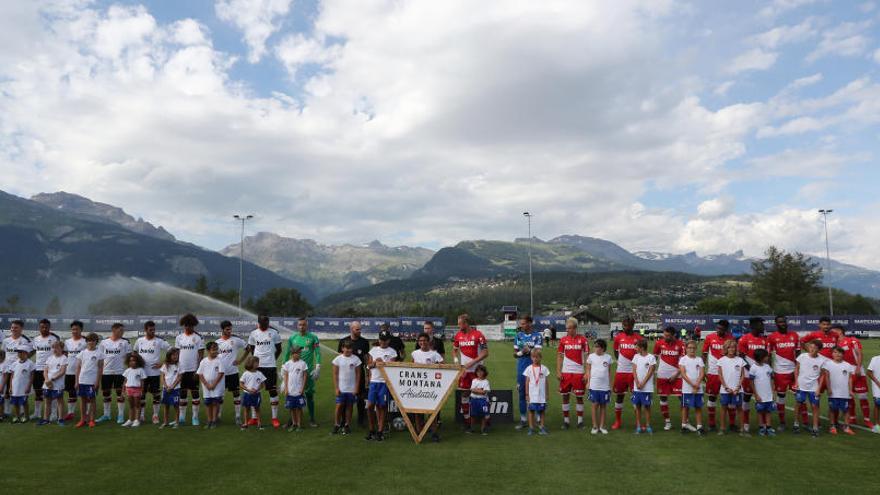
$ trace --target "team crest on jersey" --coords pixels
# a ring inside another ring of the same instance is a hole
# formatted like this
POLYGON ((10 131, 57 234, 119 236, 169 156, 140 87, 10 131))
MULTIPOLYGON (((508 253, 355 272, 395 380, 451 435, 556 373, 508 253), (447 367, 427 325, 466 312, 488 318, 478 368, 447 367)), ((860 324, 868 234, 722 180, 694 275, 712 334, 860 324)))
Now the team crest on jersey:
POLYGON ((609 368, 609 363, 607 361, 603 361, 603 366, 607 368, 608 366, 609 368))

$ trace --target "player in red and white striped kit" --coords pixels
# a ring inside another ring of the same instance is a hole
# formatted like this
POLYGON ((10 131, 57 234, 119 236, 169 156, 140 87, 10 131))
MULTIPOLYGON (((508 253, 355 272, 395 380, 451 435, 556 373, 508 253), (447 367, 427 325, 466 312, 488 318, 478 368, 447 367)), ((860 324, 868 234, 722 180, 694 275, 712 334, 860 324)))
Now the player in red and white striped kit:
POLYGON ((710 431, 715 431, 717 418, 716 411, 716 403, 721 387, 721 382, 719 375, 718 361, 724 354, 724 342, 731 340, 735 340, 729 331, 730 324, 728 320, 719 320, 716 324, 716 332, 709 335, 705 338, 703 346, 702 353, 706 360, 707 379, 706 390, 708 397, 707 405, 708 415, 708 420, 710 431))
POLYGON ((849 398, 848 416, 849 414, 849 424, 856 424, 857 416, 855 398, 858 398, 864 424, 868 429, 873 428, 873 424, 870 420, 870 408, 867 393, 867 379, 863 365, 863 358, 862 345, 859 339, 853 336, 847 336, 845 329, 842 325, 837 324, 832 326, 832 332, 838 334, 838 345, 843 351, 843 360, 853 366, 855 369, 853 376, 853 389, 854 397, 849 398))
POLYGON ((461 405, 461 411, 465 420, 466 430, 470 431, 470 393, 472 381, 475 377, 475 368, 488 357, 489 351, 485 336, 475 328, 471 328, 468 314, 463 314, 458 316, 458 324, 459 330, 453 338, 453 359, 454 363, 463 365, 465 369, 459 380, 458 388, 462 392, 461 405))
POLYGON ((630 317, 625 317, 622 322, 623 331, 614 336, 613 348, 617 365, 613 386, 613 390, 616 395, 615 404, 615 420, 611 430, 616 430, 622 427, 621 419, 625 392, 632 390, 634 384, 632 359, 638 352, 636 344, 644 338, 640 335, 634 333, 635 320, 630 317))
POLYGON ((577 427, 583 428, 584 397, 586 389, 584 363, 590 351, 589 343, 586 337, 577 333, 578 320, 570 317, 566 322, 566 335, 559 340, 556 371, 560 384, 560 393, 562 397, 563 429, 568 429, 570 424, 570 394, 574 393, 576 401, 577 427))
MULTIPOLYGON (((738 352, 740 356, 746 360, 747 364, 751 367, 756 366, 755 353, 758 349, 768 350, 769 345, 767 339, 764 335, 764 318, 754 317, 749 320, 750 333, 744 335, 739 339, 738 346, 738 352)), ((747 372, 743 382, 743 400, 742 404, 743 422, 743 432, 749 432, 750 402, 754 391, 752 382, 748 377, 747 372)), ((761 398, 766 401, 770 398, 761 398)))
POLYGON ((663 338, 656 342, 652 353, 657 356, 658 363, 657 374, 657 388, 661 412, 665 421, 664 430, 668 431, 672 429, 669 411, 668 398, 671 395, 681 398, 682 388, 682 381, 679 368, 679 359, 685 355, 685 343, 677 338, 677 330, 672 326, 667 326, 663 332, 663 338))
MULTIPOLYGON (((788 330, 787 319, 784 315, 775 316, 775 323, 777 330, 768 337, 768 348, 773 358, 773 365, 774 381, 776 389, 777 410, 779 418, 778 432, 784 431, 785 422, 786 394, 788 390, 795 391, 796 387, 794 376, 797 356, 800 352, 800 342, 797 333, 788 330)), ((798 425, 797 414, 794 423, 798 425)))

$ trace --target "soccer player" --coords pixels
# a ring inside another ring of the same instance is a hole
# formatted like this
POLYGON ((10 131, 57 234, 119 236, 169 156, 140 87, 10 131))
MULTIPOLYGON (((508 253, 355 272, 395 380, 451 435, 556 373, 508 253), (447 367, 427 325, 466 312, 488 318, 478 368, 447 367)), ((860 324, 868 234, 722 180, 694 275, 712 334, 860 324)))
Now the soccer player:
POLYGON ((616 395, 615 404, 615 421, 612 425, 612 430, 616 430, 622 427, 621 420, 625 393, 632 390, 633 383, 632 359, 637 353, 636 344, 644 338, 639 334, 634 333, 635 320, 630 317, 625 317, 622 322, 623 331, 614 336, 613 348, 617 365, 613 388, 616 395))
POLYGON ((224 365, 219 356, 219 345, 215 342, 211 342, 206 345, 207 356, 201 360, 197 369, 196 373, 201 384, 206 407, 207 421, 206 429, 213 429, 217 427, 218 416, 220 405, 225 389, 225 383, 221 385, 224 379, 224 365))
POLYGON ((592 425, 591 434, 609 434, 605 427, 606 423, 607 405, 610 400, 610 374, 612 359, 607 353, 607 343, 603 338, 595 341, 595 351, 588 356, 585 365, 585 381, 589 383, 589 399, 591 403, 591 413, 592 425))
MULTIPOLYGON (((800 351, 799 338, 797 334, 788 330, 787 319, 783 314, 775 317, 776 331, 768 337, 768 350, 772 355, 772 361, 776 394, 776 407, 779 419, 778 431, 783 432, 785 428, 786 394, 788 390, 796 390, 796 384, 794 378, 795 362, 800 351)), ((798 425, 797 413, 793 424, 798 425)))
POLYGON ((34 363, 29 358, 32 352, 31 348, 24 345, 16 349, 16 359, 8 368, 8 372, 10 376, 10 398, 13 408, 13 416, 12 423, 24 423, 28 421, 28 397, 31 391, 33 384, 34 363))
POLYGON ((156 337, 156 327, 154 321, 146 321, 144 325, 144 336, 137 339, 133 350, 143 359, 146 376, 143 383, 143 391, 139 406, 140 414, 138 420, 142 423, 145 419, 146 394, 150 393, 152 397, 152 424, 159 424, 159 410, 161 401, 160 370, 162 363, 162 358, 170 347, 166 340, 156 337))
MULTIPOLYGON (((515 429, 521 429, 527 426, 527 420, 528 408, 526 400, 526 383, 523 371, 532 364, 530 354, 532 349, 538 348, 542 348, 542 339, 539 333, 533 331, 533 320, 531 316, 526 314, 519 319, 519 329, 515 336, 513 346, 516 363, 517 388, 519 399, 520 422, 515 429)), ((566 406, 568 402, 566 396, 565 401, 566 406)))
POLYGON ((125 399, 123 395, 123 387, 124 381, 123 372, 126 367, 126 356, 132 351, 129 341, 123 338, 124 330, 124 324, 116 322, 111 327, 111 336, 102 340, 99 346, 103 353, 104 365, 101 380, 101 391, 103 398, 103 415, 96 421, 100 423, 111 419, 111 395, 115 390, 118 411, 117 418, 117 423, 122 425, 125 421, 125 399))
POLYGON ((4 367, 5 381, 5 386, 4 390, 0 391, 4 394, 6 399, 4 407, 4 411, 6 415, 10 415, 12 404, 10 400, 12 371, 11 367, 17 360, 17 349, 20 347, 30 347, 31 343, 30 339, 23 334, 24 324, 23 320, 13 320, 10 324, 10 335, 5 337, 2 342, 2 347, 5 353, 4 367))
POLYGON ((347 435, 351 433, 350 427, 352 412, 352 407, 357 401, 356 395, 362 387, 360 383, 363 379, 361 360, 353 354, 353 344, 349 339, 341 343, 342 352, 332 360, 333 372, 333 380, 336 400, 335 425, 332 434, 340 434, 347 435))
POLYGON ((265 387, 269 394, 273 428, 277 429, 281 426, 278 417, 278 406, 277 371, 276 362, 281 353, 281 340, 277 330, 271 327, 268 315, 259 315, 258 320, 258 327, 251 332, 248 339, 248 352, 259 359, 258 370, 266 377, 265 387))
POLYGON ((289 358, 282 366, 282 371, 283 385, 282 389, 285 393, 285 408, 290 411, 290 417, 288 431, 301 431, 302 415, 302 409, 305 405, 306 401, 304 397, 304 392, 309 374, 308 365, 301 359, 302 349, 296 345, 288 349, 289 358))
POLYGON ((590 353, 589 343, 586 337, 578 334, 578 320, 570 317, 566 322, 566 335, 559 339, 557 354, 556 370, 560 393, 562 397, 563 429, 568 429, 570 424, 570 394, 574 394, 576 402, 577 428, 583 428, 584 398, 586 388, 585 383, 585 372, 584 365, 586 358, 590 353))
POLYGON ((77 360, 77 371, 76 381, 77 395, 81 401, 81 419, 76 425, 76 429, 87 425, 91 428, 95 426, 96 408, 96 391, 101 380, 104 363, 104 355, 102 350, 99 346, 100 337, 95 333, 90 333, 85 338, 87 347, 78 353, 77 360))
MULTIPOLYGON (((70 323, 70 329, 71 337, 64 341, 64 351, 68 360, 65 378, 65 390, 68 394, 67 413, 63 420, 71 422, 74 418, 74 413, 77 407, 77 397, 76 376, 78 372, 78 354, 87 347, 85 338, 82 337, 83 324, 80 320, 76 320, 70 323)), ((80 417, 84 414, 80 409, 80 417)))
POLYGON ((199 382, 196 372, 199 364, 204 357, 205 343, 201 336, 195 329, 199 323, 197 317, 190 312, 181 317, 180 322, 183 331, 176 336, 174 347, 179 349, 178 371, 180 375, 179 412, 177 424, 184 424, 186 419, 186 412, 188 395, 192 394, 192 407, 191 424, 199 427, 199 407, 200 403, 199 382))
POLYGON ((528 435, 534 435, 536 423, 539 427, 538 432, 539 435, 548 435, 545 424, 547 392, 548 388, 548 379, 550 372, 548 368, 541 363, 542 359, 542 351, 539 347, 531 351, 531 364, 523 373, 527 380, 528 422, 529 426, 528 431, 528 435))
POLYGON ((721 381, 719 377, 718 365, 717 363, 720 358, 724 356, 724 346, 727 341, 735 341, 729 331, 730 325, 728 320, 723 319, 716 322, 716 331, 706 337, 703 344, 702 353, 706 361, 707 378, 706 385, 709 431, 716 431, 716 402, 721 389, 721 381))
POLYGON ((383 376, 378 367, 387 362, 391 362, 397 360, 397 351, 389 347, 391 336, 390 332, 384 331, 379 333, 379 345, 372 348, 368 354, 368 367, 370 371, 370 381, 367 402, 367 408, 369 415, 369 421, 370 431, 365 440, 375 440, 380 442, 384 440, 384 427, 389 392, 383 376))
POLYGON ((670 395, 676 396, 681 400, 682 388, 682 381, 679 368, 679 359, 685 355, 685 347, 684 342, 676 338, 676 329, 672 326, 667 326, 663 331, 663 338, 656 341, 653 351, 658 360, 657 377, 657 388, 661 412, 664 419, 664 430, 668 431, 672 429, 669 410, 668 399, 670 395))
POLYGON ((59 341, 54 341, 52 349, 52 354, 46 360, 43 372, 44 376, 43 383, 44 395, 46 399, 46 405, 44 414, 39 424, 44 425, 49 424, 54 400, 55 412, 59 425, 64 426, 63 400, 64 384, 68 358, 64 354, 64 345, 59 341))
POLYGON ((772 369, 769 365, 769 354, 767 350, 763 349, 758 349, 754 351, 752 358, 754 362, 749 368, 748 377, 752 387, 753 393, 756 399, 756 409, 759 419, 759 436, 775 436, 775 431, 771 426, 770 415, 774 406, 773 395, 773 373, 772 369))
POLYGON ((476 366, 482 363, 488 358, 489 352, 485 336, 478 330, 470 326, 469 315, 461 314, 457 318, 458 330, 453 339, 453 362, 466 367, 459 380, 458 389, 461 394, 461 410, 463 417, 466 431, 470 431, 470 417, 469 400, 471 384, 476 366))
MULTIPOLYGON (((757 350, 768 350, 768 343, 764 333, 764 318, 756 317, 749 318, 749 333, 744 335, 739 339, 738 346, 738 352, 740 356, 745 359, 749 367, 757 365, 754 355, 757 350)), ((744 432, 749 432, 750 414, 750 404, 753 392, 752 384, 747 372, 744 378, 742 386, 743 388, 743 401, 742 405, 743 425, 744 432)))
MULTIPOLYGON (((218 345, 219 355, 224 370, 225 391, 232 392, 236 426, 241 424, 241 408, 239 372, 238 365, 245 358, 247 354, 246 350, 247 344, 244 340, 233 334, 233 327, 231 321, 225 320, 220 323, 221 331, 221 336, 215 341, 218 345)), ((218 420, 222 415, 222 409, 223 399, 221 396, 220 405, 218 412, 218 420)))
POLYGON ((873 428, 873 424, 870 420, 870 413, 869 402, 867 396, 867 380, 863 363, 863 350, 861 342, 857 337, 851 336, 847 336, 845 328, 841 325, 837 324, 832 326, 832 332, 838 333, 838 345, 843 351, 843 360, 853 366, 855 370, 853 381, 853 396, 850 400, 848 405, 849 423, 854 425, 857 421, 855 398, 858 398, 862 414, 864 426, 870 429, 873 428))
POLYGON ((44 373, 46 361, 52 353, 52 348, 55 342, 59 342, 60 338, 55 334, 51 332, 51 322, 45 318, 40 320, 38 325, 39 333, 32 341, 35 358, 35 364, 33 384, 33 389, 35 397, 34 402, 34 409, 32 419, 38 421, 43 419, 43 395, 44 373))
MULTIPOLYGON (((801 338, 801 344, 804 345, 808 342, 816 340, 820 341, 821 345, 819 349, 819 354, 827 359, 831 359, 833 348, 837 346, 838 334, 831 331, 832 325, 830 317, 826 316, 822 316, 819 320, 819 325, 818 329, 806 335, 801 338)), ((824 388, 819 391, 820 395, 824 390, 824 388)))
POLYGON ((643 339, 636 343, 638 353, 632 359, 633 384, 631 398, 634 409, 636 421, 636 434, 653 434, 650 423, 652 396, 654 389, 654 378, 657 366, 656 356, 647 352, 647 341, 643 339))
POLYGON ((346 341, 350 342, 352 350, 352 354, 360 360, 361 364, 361 379, 359 383, 359 388, 356 392, 356 404, 358 412, 358 424, 363 427, 367 420, 367 416, 365 403, 367 394, 367 382, 366 378, 367 372, 366 365, 368 360, 367 355, 370 350, 370 344, 368 340, 361 336, 361 323, 357 320, 349 322, 350 335, 340 339, 337 346, 337 352, 342 353, 346 341))
POLYGON ((872 389, 872 393, 874 398, 873 425, 872 432, 880 434, 880 356, 874 356, 869 363, 867 370, 867 378, 871 381, 872 389))
MULTIPOLYGON (((724 356, 717 360, 718 374, 721 384, 721 407, 726 408, 729 416, 729 431, 736 431, 736 420, 738 411, 742 404, 742 388, 745 377, 746 361, 737 355, 737 341, 730 340, 723 343, 724 356)), ((740 433, 744 435, 748 433, 741 422, 740 433)), ((719 434, 724 434, 724 428, 719 428, 719 434)), ((745 416, 743 412, 740 416, 743 420, 745 416)))
POLYGON ((844 417, 843 432, 849 435, 854 435, 847 413, 849 402, 854 395, 854 374, 857 368, 843 360, 844 350, 838 346, 832 349, 832 359, 824 361, 822 365, 823 381, 827 384, 830 427, 829 433, 837 436, 840 416, 844 417))
MULTIPOLYGON (((284 360, 287 361, 292 347, 300 347, 301 351, 301 358, 308 368, 309 372, 304 391, 305 400, 309 415, 310 423, 310 427, 317 427, 318 425, 315 419, 315 385, 319 377, 321 361, 322 359, 319 338, 313 333, 308 330, 308 322, 306 318, 299 318, 297 322, 298 333, 294 333, 288 340, 287 353, 284 360)), ((401 350, 395 349, 399 354, 401 350)))
MULTIPOLYGON (((795 370, 796 390, 796 399, 802 422, 807 425, 807 415, 806 402, 810 403, 813 415, 811 433, 813 437, 818 436, 819 422, 819 403, 820 399, 819 392, 823 383, 821 369, 826 358, 819 353, 819 349, 823 346, 823 342, 817 339, 804 344, 807 352, 801 354, 797 357, 795 370)), ((793 428, 794 433, 799 433, 799 428, 797 424, 793 428)))
POLYGON ((137 353, 133 352, 125 356, 128 366, 123 372, 125 394, 128 398, 129 406, 129 419, 122 424, 123 427, 139 427, 141 423, 140 420, 140 414, 141 400, 143 396, 143 384, 147 376, 144 366, 144 360, 137 353))
POLYGON ((705 434, 702 423, 703 389, 703 382, 705 378, 705 363, 701 358, 696 356, 697 342, 693 340, 686 343, 686 355, 679 359, 679 368, 682 380, 681 425, 681 432, 695 431, 701 436, 705 434), (696 429, 689 424, 689 409, 695 410, 696 429))

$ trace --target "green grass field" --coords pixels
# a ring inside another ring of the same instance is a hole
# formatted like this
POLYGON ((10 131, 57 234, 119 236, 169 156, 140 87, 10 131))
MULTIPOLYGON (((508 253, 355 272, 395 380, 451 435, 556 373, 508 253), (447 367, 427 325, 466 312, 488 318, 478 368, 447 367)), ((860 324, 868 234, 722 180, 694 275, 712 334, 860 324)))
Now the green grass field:
MULTIPOLYGON (((331 436, 333 399, 331 378, 325 366, 317 393, 320 427, 299 433, 271 430, 241 432, 232 425, 231 400, 224 414, 225 424, 212 431, 185 427, 172 431, 146 425, 134 431, 113 424, 102 424, 90 432, 69 427, 0 424, 0 441, 5 446, 0 461, 4 493, 42 493, 53 489, 67 493, 146 492, 156 495, 206 490, 218 493, 272 493, 287 490, 309 493, 438 493, 451 490, 488 493, 506 490, 540 493, 617 492, 632 490, 674 490, 680 493, 715 491, 729 493, 818 492, 876 493, 880 437, 860 429, 854 437, 822 435, 817 439, 788 432, 775 438, 680 434, 677 429, 648 436, 632 435, 632 407, 625 407, 625 429, 605 436, 593 436, 581 430, 562 431, 558 394, 551 394, 548 419, 551 435, 531 438, 509 426, 497 426, 489 436, 465 435, 447 419, 441 443, 414 444, 407 432, 397 432, 385 443, 366 442, 360 429, 350 436, 331 436)), ((492 343, 489 364, 491 385, 496 389, 513 388, 515 371, 510 343, 492 343)), ((865 341, 866 357, 880 354, 880 342, 865 341)), ((654 430, 662 429, 662 419, 655 400, 654 430)), ((670 399, 674 424, 678 424, 678 399, 670 399)), ((553 370, 556 355, 547 352, 544 361, 553 370)), ((444 418, 452 418, 452 399, 444 411, 444 418)), ((751 413, 754 432, 756 415, 751 413)))

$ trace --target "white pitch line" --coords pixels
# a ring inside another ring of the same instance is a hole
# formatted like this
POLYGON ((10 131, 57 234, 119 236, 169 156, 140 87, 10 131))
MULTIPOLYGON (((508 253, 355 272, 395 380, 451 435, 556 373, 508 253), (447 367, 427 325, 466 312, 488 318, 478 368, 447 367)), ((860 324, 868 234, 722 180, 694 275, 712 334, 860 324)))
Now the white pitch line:
MULTIPOLYGON (((869 432, 872 432, 871 429, 865 427, 857 424, 850 424, 851 428, 855 428, 869 432)), ((786 410, 794 412, 797 416, 797 412, 795 408, 786 406, 786 410)), ((828 417, 820 415, 819 418, 826 421, 831 421, 828 417)), ((803 425, 806 426, 810 426, 808 425, 803 425)), ((809 409, 808 412, 809 414, 809 409)))

